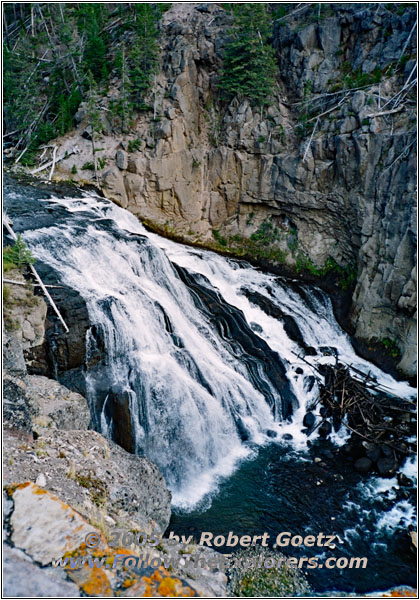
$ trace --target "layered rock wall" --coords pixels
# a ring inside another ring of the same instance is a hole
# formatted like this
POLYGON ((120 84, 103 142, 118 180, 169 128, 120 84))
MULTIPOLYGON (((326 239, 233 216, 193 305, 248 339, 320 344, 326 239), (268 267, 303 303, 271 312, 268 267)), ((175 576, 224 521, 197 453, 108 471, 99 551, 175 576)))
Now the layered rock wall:
MULTIPOLYGON (((175 3, 165 14, 162 29, 161 67, 151 97, 154 111, 138 117, 128 135, 119 131, 103 111, 104 134, 99 141, 105 163, 100 172, 100 184, 105 195, 166 235, 243 256, 264 257, 296 270, 320 270, 331 258, 347 272, 349 285, 356 279, 350 314, 352 331, 359 340, 391 341, 400 350, 399 367, 407 376, 415 373, 415 180, 416 174, 414 105, 406 94, 415 77, 415 8, 388 9, 388 5, 323 5, 315 10, 312 4, 295 16, 275 20, 274 40, 279 64, 278 91, 268 107, 261 110, 235 98, 228 106, 218 102, 217 81, 232 20, 220 4, 175 3)), ((69 177, 74 164, 81 179, 87 179, 82 167, 91 159, 91 145, 83 105, 78 114, 79 128, 60 141, 64 150, 78 146, 79 152, 60 163, 61 177, 69 177)), ((118 80, 114 80, 102 106, 118 96, 118 80)))

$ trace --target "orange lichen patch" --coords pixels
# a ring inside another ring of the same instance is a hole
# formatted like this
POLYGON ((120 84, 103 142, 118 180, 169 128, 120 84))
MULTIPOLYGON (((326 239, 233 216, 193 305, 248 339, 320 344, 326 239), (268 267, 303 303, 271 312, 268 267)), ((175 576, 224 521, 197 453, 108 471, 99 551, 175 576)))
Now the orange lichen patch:
MULTIPOLYGON (((34 484, 33 486, 32 493, 38 495, 44 495, 48 493, 47 490, 41 488, 34 484)), ((59 501, 63 506, 64 507, 70 508, 69 506, 65 504, 60 500, 59 501)), ((51 499, 53 500, 57 499, 55 497, 51 495, 51 499)))
POLYGON ((113 596, 112 588, 111 587, 108 578, 103 570, 98 568, 94 569, 87 569, 88 573, 88 577, 80 586, 84 593, 90 596, 107 596, 105 597, 113 596))
POLYGON ((393 590, 392 590, 388 593, 383 594, 382 597, 394 598, 397 597, 417 597, 417 592, 415 589, 411 588, 398 588, 393 590))
POLYGON ((4 491, 10 496, 12 496, 17 489, 22 489, 27 487, 33 483, 31 482, 27 482, 23 483, 13 483, 7 486, 4 486, 4 491))
POLYGON ((181 580, 169 576, 169 573, 163 567, 154 571, 150 577, 143 577, 142 579, 146 585, 146 589, 150 590, 153 596, 166 597, 190 597, 195 596, 195 592, 187 586, 183 586, 181 580))
POLYGON ((134 578, 128 578, 123 582, 122 587, 126 589, 132 586, 136 583, 137 580, 134 578))

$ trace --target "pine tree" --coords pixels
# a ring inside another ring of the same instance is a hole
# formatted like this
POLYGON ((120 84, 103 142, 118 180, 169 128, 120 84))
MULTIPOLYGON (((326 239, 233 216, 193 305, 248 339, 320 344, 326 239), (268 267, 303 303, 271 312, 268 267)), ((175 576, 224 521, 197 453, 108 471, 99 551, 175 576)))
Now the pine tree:
POLYGON ((86 34, 87 39, 83 57, 86 66, 91 72, 98 83, 105 80, 108 76, 108 70, 106 64, 106 43, 105 36, 101 33, 104 25, 103 6, 99 3, 84 3, 80 5, 78 19, 79 17, 79 31, 86 34))
POLYGON ((145 3, 135 4, 135 22, 136 32, 135 41, 130 56, 130 60, 131 66, 129 74, 132 87, 132 97, 136 108, 141 110, 145 108, 144 97, 151 87, 154 73, 156 73, 158 52, 157 35, 154 12, 151 4, 145 3))
POLYGON ((240 98, 245 97, 249 99, 253 105, 261 106, 268 103, 274 87, 277 68, 274 48, 270 45, 269 40, 271 33, 271 24, 265 3, 247 3, 233 5, 232 9, 235 17, 232 41, 228 43, 225 50, 223 70, 219 82, 219 87, 224 98, 229 100, 236 96, 240 98))

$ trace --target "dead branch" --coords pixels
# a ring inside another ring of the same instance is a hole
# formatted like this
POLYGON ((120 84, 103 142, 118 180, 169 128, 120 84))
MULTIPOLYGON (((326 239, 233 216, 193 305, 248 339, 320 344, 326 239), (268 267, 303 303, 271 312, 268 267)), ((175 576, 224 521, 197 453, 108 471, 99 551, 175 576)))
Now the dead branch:
POLYGON ((69 156, 78 152, 79 151, 77 146, 75 146, 69 151, 67 151, 60 155, 59 157, 48 162, 43 165, 32 171, 31 170, 31 175, 33 175, 46 169, 51 166, 55 163, 59 162, 65 158, 69 156))
POLYGON ((383 111, 378 113, 372 113, 365 116, 368 118, 373 118, 382 116, 387 115, 393 114, 399 112, 400 112, 405 108, 403 104, 398 107, 387 111, 383 111))
MULTIPOLYGON (((4 278, 3 277, 3 282, 5 283, 18 285, 25 286, 30 285, 28 286, 37 287, 41 287, 40 284, 37 284, 26 282, 17 281, 4 278)), ((45 284, 43 285, 47 288, 63 288, 63 286, 55 285, 49 285, 45 284)))
POLYGON ((53 153, 51 170, 49 175, 49 179, 47 180, 51 181, 52 177, 55 167, 56 161, 57 147, 55 144, 54 148, 53 153))
POLYGON ((319 118, 317 118, 314 126, 312 132, 311 136, 305 150, 303 157, 302 162, 304 162, 308 153, 309 149, 311 145, 314 134, 319 122, 319 118))

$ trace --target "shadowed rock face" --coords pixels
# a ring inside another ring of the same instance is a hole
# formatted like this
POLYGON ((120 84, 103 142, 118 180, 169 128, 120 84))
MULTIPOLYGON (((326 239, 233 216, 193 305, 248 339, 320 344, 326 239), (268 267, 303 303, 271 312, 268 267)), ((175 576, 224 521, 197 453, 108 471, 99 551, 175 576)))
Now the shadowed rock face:
MULTIPOLYGON (((415 34, 408 38, 416 17, 414 8, 393 11, 382 5, 323 5, 319 16, 310 5, 294 17, 275 23, 273 44, 277 50, 279 69, 278 95, 265 110, 253 109, 246 100, 219 107, 216 83, 232 18, 219 6, 175 3, 163 18, 160 71, 156 79, 154 93, 158 122, 146 114, 140 116, 130 134, 124 135, 107 122, 101 144, 108 161, 101 177, 104 194, 167 235, 240 255, 244 253, 243 239, 248 239, 267 221, 278 228, 279 236, 272 243, 273 248, 284 251, 283 264, 294 270, 299 252, 321 267, 330 255, 343 267, 350 265, 357 275, 350 314, 351 326, 358 340, 392 338, 401 350, 399 369, 408 376, 415 373, 415 177, 414 114, 409 101, 395 114, 378 117, 369 116, 390 108, 379 97, 392 98, 412 75, 415 53, 415 34), (361 87, 350 78, 364 75, 368 84, 346 96, 339 90, 361 87), (307 113, 321 116, 314 131, 315 118, 302 127, 301 116, 307 113), (142 139, 141 150, 129 153, 128 140, 142 139), (391 77, 405 43, 405 64, 391 77), (216 230, 225 241, 221 245, 211 231, 216 230), (380 85, 374 82, 378 69, 382 72, 380 85)), ((63 151, 77 142, 81 152, 56 166, 60 177, 67 178, 74 163, 79 168, 90 158, 91 144, 80 136, 86 127, 81 109, 79 128, 62 142, 63 151)))

